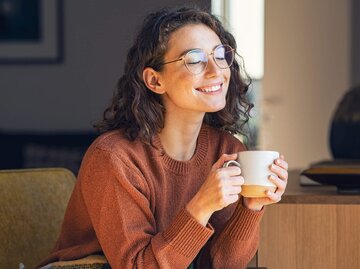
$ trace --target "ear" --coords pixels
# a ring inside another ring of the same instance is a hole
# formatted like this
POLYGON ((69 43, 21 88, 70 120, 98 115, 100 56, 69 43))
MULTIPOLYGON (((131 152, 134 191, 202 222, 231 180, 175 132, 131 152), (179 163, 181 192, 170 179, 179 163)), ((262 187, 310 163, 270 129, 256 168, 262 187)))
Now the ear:
POLYGON ((152 68, 150 67, 146 67, 143 72, 143 79, 145 84, 148 89, 158 94, 162 94, 166 92, 165 91, 162 86, 162 85, 159 80, 160 78, 160 77, 159 73, 152 68))

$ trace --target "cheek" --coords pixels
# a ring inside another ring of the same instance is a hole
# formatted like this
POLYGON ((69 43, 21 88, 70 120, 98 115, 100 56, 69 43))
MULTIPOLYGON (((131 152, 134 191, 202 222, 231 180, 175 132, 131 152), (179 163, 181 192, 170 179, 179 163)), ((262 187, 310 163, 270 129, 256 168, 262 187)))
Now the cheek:
POLYGON ((231 75, 231 71, 229 67, 227 70, 226 68, 225 76, 227 77, 228 83, 230 81, 231 75))
POLYGON ((228 68, 228 70, 225 75, 226 79, 227 88, 228 86, 229 88, 231 77, 231 72, 228 68))
POLYGON ((182 73, 173 74, 171 77, 171 79, 167 85, 173 89, 169 89, 171 90, 176 90, 178 93, 181 92, 192 90, 195 86, 198 80, 193 76, 190 74, 182 72, 182 73))
POLYGON ((179 87, 184 85, 193 83, 194 79, 194 78, 186 69, 179 66, 178 65, 177 69, 172 68, 168 68, 163 71, 163 76, 165 79, 165 84, 170 87, 179 87))
POLYGON ((225 78, 225 84, 227 91, 230 84, 231 73, 229 69, 227 70, 225 70, 227 71, 223 73, 223 77, 225 78))

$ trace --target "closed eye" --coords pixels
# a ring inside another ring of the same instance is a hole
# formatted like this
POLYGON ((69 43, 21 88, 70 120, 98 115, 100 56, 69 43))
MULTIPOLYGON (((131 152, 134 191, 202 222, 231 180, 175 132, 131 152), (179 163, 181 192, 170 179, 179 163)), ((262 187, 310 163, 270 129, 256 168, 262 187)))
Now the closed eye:
POLYGON ((187 62, 188 65, 195 65, 200 63, 203 61, 197 60, 199 61, 195 61, 187 62))

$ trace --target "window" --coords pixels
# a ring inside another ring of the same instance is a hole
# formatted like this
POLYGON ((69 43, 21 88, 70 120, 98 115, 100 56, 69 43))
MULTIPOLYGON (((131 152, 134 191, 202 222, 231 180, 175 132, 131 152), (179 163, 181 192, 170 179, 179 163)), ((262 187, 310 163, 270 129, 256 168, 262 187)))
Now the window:
POLYGON ((224 25, 234 36, 238 46, 237 51, 243 59, 246 72, 250 76, 253 81, 248 94, 249 100, 256 105, 251 113, 251 118, 248 125, 244 131, 249 137, 240 136, 239 138, 251 149, 258 147, 258 133, 260 118, 260 107, 259 107, 261 92, 261 81, 264 71, 264 0, 212 0, 212 13, 218 16, 224 25))

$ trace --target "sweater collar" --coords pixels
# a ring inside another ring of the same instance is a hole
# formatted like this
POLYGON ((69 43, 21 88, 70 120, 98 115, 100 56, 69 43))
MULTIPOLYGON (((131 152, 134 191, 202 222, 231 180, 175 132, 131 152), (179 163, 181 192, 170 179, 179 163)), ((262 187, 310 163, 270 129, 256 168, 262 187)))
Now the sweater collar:
POLYGON ((153 142, 154 146, 156 147, 160 154, 160 158, 161 158, 165 166, 173 172, 177 174, 183 175, 189 173, 192 168, 198 167, 202 164, 206 157, 208 149, 208 127, 203 124, 200 130, 198 137, 194 154, 190 160, 186 161, 182 161, 176 160, 172 158, 167 154, 162 145, 160 139, 159 135, 155 135, 153 142))

